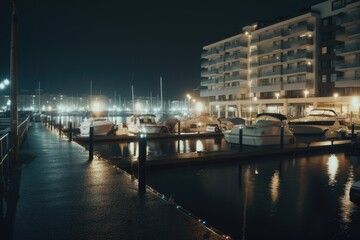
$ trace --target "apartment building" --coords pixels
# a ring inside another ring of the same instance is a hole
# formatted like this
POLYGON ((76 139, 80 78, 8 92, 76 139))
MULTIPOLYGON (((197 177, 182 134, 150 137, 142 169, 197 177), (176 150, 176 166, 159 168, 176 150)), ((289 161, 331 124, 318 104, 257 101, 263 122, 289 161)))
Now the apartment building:
POLYGON ((242 33, 203 47, 202 58, 201 87, 200 96, 208 100, 211 114, 218 117, 227 117, 236 116, 250 118, 261 112, 279 112, 286 115, 297 116, 305 115, 311 108, 318 107, 332 108, 341 113, 359 113, 360 87, 360 9, 359 0, 328 0, 312 6, 310 10, 288 19, 273 24, 255 23, 251 25, 242 27, 242 33))

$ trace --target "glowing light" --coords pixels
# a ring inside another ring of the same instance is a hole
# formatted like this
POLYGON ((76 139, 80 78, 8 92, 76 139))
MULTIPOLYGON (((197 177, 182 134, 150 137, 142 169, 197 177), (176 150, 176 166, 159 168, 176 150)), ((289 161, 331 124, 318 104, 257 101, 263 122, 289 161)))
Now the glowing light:
POLYGON ((336 176, 339 164, 339 161, 336 155, 332 154, 328 159, 327 165, 328 167, 329 183, 327 183, 331 186, 334 186, 336 182, 336 176))
POLYGON ((272 176, 270 184, 270 188, 271 198, 273 203, 276 203, 279 197, 279 192, 280 180, 278 171, 275 171, 274 175, 272 176))
POLYGON ((196 150, 197 152, 201 151, 201 153, 204 149, 203 142, 202 144, 201 140, 197 140, 196 143, 196 150))
POLYGON ((97 112, 101 111, 101 106, 99 102, 94 102, 93 107, 93 111, 97 112))
POLYGON ((202 103, 201 102, 197 102, 196 104, 196 108, 197 112, 203 112, 204 111, 204 107, 202 103))

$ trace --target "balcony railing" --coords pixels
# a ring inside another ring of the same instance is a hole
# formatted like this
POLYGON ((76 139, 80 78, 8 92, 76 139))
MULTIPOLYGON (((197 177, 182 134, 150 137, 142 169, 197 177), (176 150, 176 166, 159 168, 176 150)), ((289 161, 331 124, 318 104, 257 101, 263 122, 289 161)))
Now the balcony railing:
POLYGON ((301 73, 306 72, 304 73, 312 72, 312 66, 299 66, 301 67, 297 67, 291 68, 283 69, 283 75, 288 74, 301 73))
POLYGON ((339 54, 344 54, 354 52, 360 51, 360 44, 353 44, 349 45, 346 45, 342 47, 340 47, 336 49, 336 54, 341 55, 339 54))

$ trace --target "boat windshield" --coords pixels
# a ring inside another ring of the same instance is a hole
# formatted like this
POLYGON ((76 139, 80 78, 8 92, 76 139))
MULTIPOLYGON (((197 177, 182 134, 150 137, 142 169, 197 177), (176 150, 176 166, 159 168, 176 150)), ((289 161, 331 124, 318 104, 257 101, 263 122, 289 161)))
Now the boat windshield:
POLYGON ((325 116, 334 117, 338 115, 332 110, 324 109, 323 109, 314 109, 310 112, 309 116, 325 116))

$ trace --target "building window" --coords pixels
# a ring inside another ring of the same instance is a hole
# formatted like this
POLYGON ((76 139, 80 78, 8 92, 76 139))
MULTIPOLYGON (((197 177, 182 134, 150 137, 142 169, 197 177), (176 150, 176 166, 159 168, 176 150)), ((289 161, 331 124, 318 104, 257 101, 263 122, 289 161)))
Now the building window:
POLYGON ((336 0, 332 2, 332 11, 337 10, 345 6, 345 4, 344 0, 336 0))
POLYGON ((331 74, 331 82, 335 82, 337 78, 337 74, 335 73, 336 74, 331 74))
POLYGON ((355 73, 355 79, 360 79, 360 70, 356 70, 355 73))
POLYGON ((330 19, 326 18, 322 20, 322 25, 325 26, 329 25, 329 20, 330 19))
POLYGON ((321 51, 323 55, 324 54, 327 54, 327 47, 322 47, 321 51))
POLYGON ((322 75, 321 78, 322 83, 326 83, 327 81, 327 75, 322 75))

